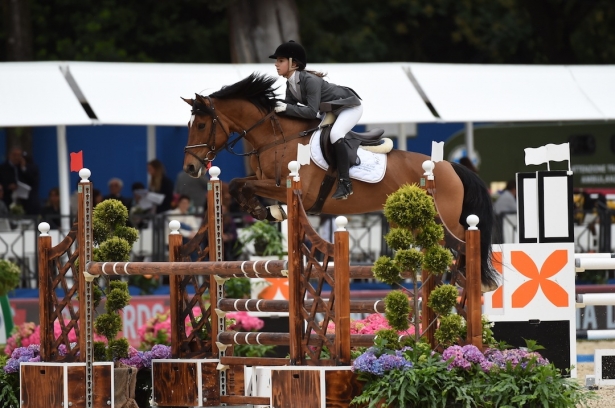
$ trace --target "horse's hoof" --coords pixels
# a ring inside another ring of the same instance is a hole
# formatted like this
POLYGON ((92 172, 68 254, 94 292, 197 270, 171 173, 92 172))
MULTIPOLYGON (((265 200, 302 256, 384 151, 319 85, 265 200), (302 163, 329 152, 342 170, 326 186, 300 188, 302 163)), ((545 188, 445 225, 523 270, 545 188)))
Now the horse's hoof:
POLYGON ((267 217, 267 210, 261 206, 259 206, 255 208, 252 214, 257 220, 265 220, 267 217))

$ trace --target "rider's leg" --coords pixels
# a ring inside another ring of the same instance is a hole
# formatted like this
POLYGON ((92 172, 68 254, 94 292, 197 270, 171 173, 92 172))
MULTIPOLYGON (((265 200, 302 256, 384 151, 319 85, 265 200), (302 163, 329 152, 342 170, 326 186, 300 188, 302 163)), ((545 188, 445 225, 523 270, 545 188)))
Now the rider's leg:
POLYGON ((333 144, 336 157, 338 172, 338 182, 337 189, 331 197, 335 199, 345 199, 352 194, 352 184, 349 175, 349 169, 350 165, 347 150, 344 141, 344 137, 357 123, 361 117, 363 110, 362 106, 360 105, 355 107, 346 109, 340 112, 331 130, 330 137, 331 143, 333 144))

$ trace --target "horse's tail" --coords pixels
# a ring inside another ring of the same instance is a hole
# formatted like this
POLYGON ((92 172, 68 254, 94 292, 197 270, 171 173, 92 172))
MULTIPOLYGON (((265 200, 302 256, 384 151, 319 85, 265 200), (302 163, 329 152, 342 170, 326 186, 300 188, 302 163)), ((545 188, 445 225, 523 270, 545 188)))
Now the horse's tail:
POLYGON ((492 200, 485 184, 478 175, 464 166, 456 163, 450 163, 462 182, 464 189, 464 195, 460 220, 460 224, 467 228, 468 226, 466 219, 469 215, 473 214, 479 217, 479 223, 478 228, 480 229, 481 237, 480 247, 481 251, 481 275, 482 285, 488 287, 497 287, 499 274, 494 270, 491 260, 492 239, 493 229, 496 224, 492 200))

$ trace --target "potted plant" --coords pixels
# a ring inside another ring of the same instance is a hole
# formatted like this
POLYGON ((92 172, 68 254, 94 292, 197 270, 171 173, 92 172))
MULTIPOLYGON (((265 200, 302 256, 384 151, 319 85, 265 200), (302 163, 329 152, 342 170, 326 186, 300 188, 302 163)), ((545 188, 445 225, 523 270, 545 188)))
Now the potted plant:
POLYGON ((280 256, 284 254, 284 237, 282 233, 278 228, 277 224, 270 223, 267 221, 261 220, 263 221, 257 221, 250 226, 242 230, 239 236, 239 242, 244 246, 249 243, 252 243, 254 247, 255 255, 260 256, 280 256))
MULTIPOLYGON (((97 361, 110 361, 115 362, 114 376, 115 382, 115 406, 130 406, 130 401, 134 402, 137 369, 121 364, 121 359, 129 358, 129 344, 126 338, 116 338, 122 326, 121 310, 128 305, 130 298, 127 283, 119 280, 110 280, 106 278, 97 278, 106 280, 106 292, 105 313, 98 315, 94 322, 94 330, 107 339, 107 345, 103 342, 94 342, 94 356, 97 361)), ((97 204, 93 211, 93 233, 95 245, 92 256, 94 261, 103 262, 126 262, 130 260, 130 254, 134 243, 138 238, 138 230, 126 225, 128 218, 128 209, 118 200, 110 199, 97 204)), ((102 294, 100 289, 95 284, 95 298, 99 298, 102 294)))

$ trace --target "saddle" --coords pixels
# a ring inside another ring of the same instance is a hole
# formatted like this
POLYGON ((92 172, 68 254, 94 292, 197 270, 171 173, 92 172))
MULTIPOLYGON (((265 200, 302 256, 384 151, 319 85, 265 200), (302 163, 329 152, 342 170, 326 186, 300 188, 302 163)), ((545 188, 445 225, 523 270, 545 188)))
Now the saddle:
MULTIPOLYGON (((346 149, 351 167, 361 163, 356 150, 361 146, 378 146, 385 143, 385 139, 383 139, 384 129, 373 129, 366 132, 357 132, 351 131, 347 133, 344 139, 346 149)), ((333 113, 327 112, 320 125, 321 129, 320 140, 320 146, 324 157, 329 166, 335 166, 335 155, 333 151, 333 146, 330 140, 330 133, 332 125, 335 121, 336 117, 333 113)))

